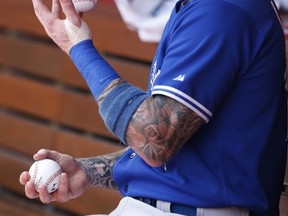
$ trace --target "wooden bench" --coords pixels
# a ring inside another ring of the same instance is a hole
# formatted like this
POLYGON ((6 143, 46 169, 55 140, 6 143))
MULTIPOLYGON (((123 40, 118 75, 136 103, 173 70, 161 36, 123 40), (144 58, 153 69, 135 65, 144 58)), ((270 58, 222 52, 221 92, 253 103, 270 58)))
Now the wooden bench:
MULTIPOLYGON (((69 59, 48 37, 34 14, 31 1, 15 0, 1 0, 0 7, 0 80, 1 91, 0 96, 0 170, 4 170, 6 175, 0 177, 0 215, 11 216, 17 215, 42 216, 51 215, 55 216, 74 215, 81 215, 97 213, 107 213, 116 207, 121 196, 118 192, 101 189, 89 190, 81 197, 64 204, 55 203, 43 206, 40 202, 27 200, 24 195, 24 188, 19 184, 18 179, 21 172, 28 169, 32 162, 32 155, 41 148, 53 149, 70 154, 76 157, 85 157, 109 153, 122 148, 116 138, 107 131, 98 113, 98 108, 85 83, 69 59)), ((112 66, 120 73, 123 78, 145 90, 150 66, 157 44, 142 43, 135 32, 128 30, 112 1, 100 0, 93 11, 85 14, 84 18, 91 27, 95 45, 112 66)), ((287 213, 287 198, 283 193, 281 206, 287 213)))

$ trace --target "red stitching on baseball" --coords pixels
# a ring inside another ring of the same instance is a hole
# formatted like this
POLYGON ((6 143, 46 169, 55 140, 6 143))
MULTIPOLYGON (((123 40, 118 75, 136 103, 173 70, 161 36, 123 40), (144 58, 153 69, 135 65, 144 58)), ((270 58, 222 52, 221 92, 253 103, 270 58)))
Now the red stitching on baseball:
POLYGON ((38 169, 39 165, 38 166, 38 161, 36 161, 34 165, 34 168, 32 178, 33 183, 34 181, 35 186, 35 190, 38 190, 39 184, 36 185, 35 182, 36 184, 36 178, 38 173, 38 169))
POLYGON ((47 180, 45 183, 45 187, 48 187, 51 182, 58 176, 62 173, 62 170, 60 169, 58 170, 56 171, 58 172, 53 173, 47 180))

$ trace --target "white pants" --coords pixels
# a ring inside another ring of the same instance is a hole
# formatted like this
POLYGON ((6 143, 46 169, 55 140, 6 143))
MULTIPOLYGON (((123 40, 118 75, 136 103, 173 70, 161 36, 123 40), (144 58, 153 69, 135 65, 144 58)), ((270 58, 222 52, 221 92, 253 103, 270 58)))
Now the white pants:
MULTIPOLYGON (((109 214, 109 216, 182 216, 182 215, 171 213, 166 213, 145 203, 130 197, 126 197, 122 198, 119 204, 115 210, 109 214)), ((92 216, 108 216, 108 215, 98 214, 96 215, 89 215, 92 216)))
MULTIPOLYGON (((183 215, 172 213, 167 213, 147 204, 133 198, 129 197, 126 197, 122 198, 119 204, 115 210, 108 215, 99 214, 93 215, 89 215, 92 216, 183 216, 183 215)), ((249 211, 245 209, 233 208, 226 208, 216 209, 210 208, 212 209, 206 208, 197 208, 197 216, 249 216, 249 211)))

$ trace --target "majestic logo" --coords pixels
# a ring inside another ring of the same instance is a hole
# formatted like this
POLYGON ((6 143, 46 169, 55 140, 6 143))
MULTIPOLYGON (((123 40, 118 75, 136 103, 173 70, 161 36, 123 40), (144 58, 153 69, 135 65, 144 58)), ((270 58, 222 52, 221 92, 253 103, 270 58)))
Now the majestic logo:
POLYGON ((182 74, 177 77, 172 80, 176 81, 180 81, 183 82, 185 78, 185 75, 182 74))
POLYGON ((152 90, 154 86, 154 84, 158 76, 160 75, 161 71, 162 70, 157 69, 157 60, 156 60, 153 65, 152 74, 150 80, 150 89, 152 90))

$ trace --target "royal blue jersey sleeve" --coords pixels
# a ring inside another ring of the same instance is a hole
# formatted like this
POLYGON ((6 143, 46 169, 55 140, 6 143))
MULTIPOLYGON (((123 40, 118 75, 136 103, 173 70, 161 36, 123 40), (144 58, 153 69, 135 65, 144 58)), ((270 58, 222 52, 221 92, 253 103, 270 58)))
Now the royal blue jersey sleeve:
POLYGON ((163 37, 154 60, 154 65, 151 72, 150 85, 151 94, 162 94, 173 98, 191 108, 207 122, 208 122, 218 105, 229 92, 237 79, 244 75, 243 73, 256 55, 259 45, 263 40, 261 33, 254 24, 250 17, 241 9, 229 3, 221 1, 195 1, 179 11, 167 24, 163 37))

